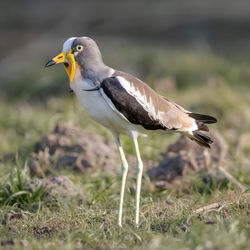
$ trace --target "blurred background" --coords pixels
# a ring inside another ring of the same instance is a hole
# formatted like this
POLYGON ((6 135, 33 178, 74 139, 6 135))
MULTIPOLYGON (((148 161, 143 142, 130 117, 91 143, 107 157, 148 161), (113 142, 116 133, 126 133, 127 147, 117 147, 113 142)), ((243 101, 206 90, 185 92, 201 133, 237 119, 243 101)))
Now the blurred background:
POLYGON ((10 244, 16 249, 125 249, 237 249, 249 249, 250 242, 249 197, 250 174, 250 0, 190 0, 186 1, 172 0, 139 0, 133 1, 111 0, 107 1, 25 0, 12 1, 0 0, 0 214, 0 248, 6 249, 10 244), (69 92, 69 81, 62 64, 49 68, 44 67, 45 63, 60 52, 64 41, 73 36, 88 36, 93 38, 99 46, 106 64, 112 67, 138 76, 162 95, 191 111, 215 116, 219 123, 209 126, 216 136, 211 150, 202 149, 188 139, 179 138, 178 134, 162 132, 138 139, 144 165, 141 200, 141 225, 137 228, 133 223, 135 188, 135 162, 133 145, 125 135, 122 140, 130 166, 124 205, 124 228, 117 230, 116 222, 120 185, 120 163, 114 140, 107 130, 89 118, 74 95, 69 92), (63 200, 65 191, 74 199, 63 200))
POLYGON ((76 120, 84 126, 90 122, 75 102, 75 98, 68 93, 69 86, 67 77, 62 66, 45 69, 44 64, 51 58, 60 52, 64 41, 71 36, 88 36, 94 38, 102 51, 105 63, 110 66, 136 75, 145 81, 159 92, 189 109, 196 112, 208 113, 215 116, 219 119, 218 127, 234 151, 242 134, 249 132, 250 113, 249 109, 250 99, 249 89, 250 77, 250 2, 241 0, 237 1, 230 0, 212 1, 105 1, 32 1, 27 0, 14 2, 6 1, 0 1, 0 81, 1 93, 0 120, 1 152, 6 153, 18 150, 24 145, 30 145, 37 140, 39 136, 52 128, 58 120, 76 120))

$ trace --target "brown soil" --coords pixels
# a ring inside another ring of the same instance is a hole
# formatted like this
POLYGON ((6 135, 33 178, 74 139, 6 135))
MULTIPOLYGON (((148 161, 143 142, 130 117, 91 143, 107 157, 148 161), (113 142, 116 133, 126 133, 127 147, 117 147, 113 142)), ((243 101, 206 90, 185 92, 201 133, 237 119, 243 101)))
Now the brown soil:
POLYGON ((85 200, 85 197, 81 189, 76 186, 68 177, 64 176, 55 176, 45 179, 41 179, 35 178, 31 180, 31 181, 25 188, 29 190, 33 190, 42 185, 46 194, 46 195, 53 196, 59 196, 62 198, 78 197, 82 200, 85 200))
POLYGON ((13 210, 9 210, 4 216, 4 220, 3 218, 2 224, 6 226, 10 230, 15 232, 19 230, 23 227, 23 222, 27 220, 30 214, 29 212, 25 211, 19 211, 17 212, 13 210))
POLYGON ((111 173, 119 168, 119 162, 115 144, 105 140, 100 135, 84 131, 80 127, 65 123, 59 123, 56 127, 54 131, 43 137, 38 146, 38 152, 33 154, 29 164, 28 164, 32 175, 35 175, 41 177, 45 175, 53 174, 54 171, 63 168, 68 168, 77 172, 84 173, 87 171, 94 171, 98 168, 105 172, 111 173))
MULTIPOLYGON (((38 177, 43 177, 57 173, 57 170, 67 168, 77 173, 96 172, 98 169, 107 174, 121 174, 121 165, 118 152, 114 141, 108 141, 98 134, 88 132, 82 129, 78 126, 67 123, 59 123, 54 130, 54 131, 43 137, 38 145, 37 153, 33 153, 31 159, 28 164, 31 174, 38 177)), ((135 169, 136 161, 135 156, 131 155, 126 155, 131 170, 135 169)), ((144 169, 150 169, 153 165, 151 161, 144 162, 144 169)), ((133 171, 129 171, 131 174, 133 171)))
POLYGON ((212 144, 211 149, 204 148, 199 146, 188 138, 184 136, 180 136, 177 142, 169 146, 167 151, 165 155, 159 165, 151 169, 147 172, 151 180, 157 181, 155 185, 164 186, 170 183, 177 182, 181 180, 186 176, 193 172, 203 171, 207 173, 209 168, 212 164, 218 165, 222 164, 226 157, 228 148, 226 143, 219 133, 215 131, 211 131, 213 132, 209 132, 209 136, 213 139, 214 143, 212 144))

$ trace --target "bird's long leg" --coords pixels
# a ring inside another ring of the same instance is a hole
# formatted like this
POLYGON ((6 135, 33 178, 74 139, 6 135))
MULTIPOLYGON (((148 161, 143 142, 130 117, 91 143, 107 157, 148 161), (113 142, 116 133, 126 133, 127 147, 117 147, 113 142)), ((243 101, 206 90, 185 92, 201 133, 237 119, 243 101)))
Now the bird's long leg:
POLYGON ((122 173, 122 181, 120 195, 119 213, 118 218, 118 224, 121 228, 122 226, 122 215, 123 205, 124 193, 126 180, 128 169, 128 164, 126 160, 124 152, 120 142, 119 135, 115 135, 117 147, 120 154, 121 161, 122 165, 121 167, 122 173))
POLYGON ((137 226, 139 223, 139 210, 140 198, 141 182, 143 170, 143 163, 141 159, 138 143, 137 139, 137 135, 132 137, 135 149, 137 161, 136 166, 136 172, 137 176, 136 183, 136 203, 135 218, 135 222, 137 226))

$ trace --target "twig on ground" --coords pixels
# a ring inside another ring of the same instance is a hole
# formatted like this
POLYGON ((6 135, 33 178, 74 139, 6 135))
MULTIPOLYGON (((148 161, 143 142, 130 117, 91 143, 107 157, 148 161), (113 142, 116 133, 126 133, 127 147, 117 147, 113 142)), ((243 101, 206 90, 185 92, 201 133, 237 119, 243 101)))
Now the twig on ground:
POLYGON ((243 185, 238 181, 229 173, 221 166, 218 167, 218 168, 221 173, 230 181, 239 187, 243 192, 246 191, 246 187, 243 185))
POLYGON ((204 212, 212 209, 216 209, 220 208, 221 205, 218 203, 213 203, 208 205, 195 210, 193 213, 194 214, 196 214, 204 212))
POLYGON ((207 205, 203 207, 197 209, 187 218, 186 223, 188 225, 190 225, 190 219, 193 217, 197 216, 202 213, 203 216, 208 213, 213 211, 218 212, 219 212, 225 207, 232 204, 232 202, 225 202, 224 204, 214 203, 207 205))

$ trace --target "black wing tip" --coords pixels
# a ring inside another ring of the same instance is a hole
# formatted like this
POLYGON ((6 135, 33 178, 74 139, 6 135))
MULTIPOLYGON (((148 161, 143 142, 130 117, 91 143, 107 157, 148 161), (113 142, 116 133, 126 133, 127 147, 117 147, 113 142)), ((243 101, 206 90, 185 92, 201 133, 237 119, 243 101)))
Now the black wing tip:
POLYGON ((188 115, 193 118, 198 122, 202 122, 208 124, 217 123, 217 119, 214 117, 209 115, 205 115, 196 113, 189 113, 188 115))

